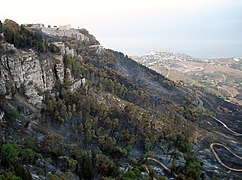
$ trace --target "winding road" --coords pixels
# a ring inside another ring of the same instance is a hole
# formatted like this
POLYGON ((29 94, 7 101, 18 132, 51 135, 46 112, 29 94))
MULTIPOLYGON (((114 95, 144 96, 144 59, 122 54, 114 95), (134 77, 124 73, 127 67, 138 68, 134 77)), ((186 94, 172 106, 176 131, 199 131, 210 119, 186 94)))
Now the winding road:
POLYGON ((223 163, 214 149, 214 146, 220 146, 224 148, 229 152, 235 156, 237 158, 241 160, 242 160, 242 157, 236 154, 230 149, 226 146, 222 144, 218 143, 212 143, 211 142, 210 147, 215 157, 220 164, 224 167, 232 171, 241 172, 242 172, 242 169, 238 169, 230 167, 223 163))
MULTIPOLYGON (((239 159, 242 160, 242 157, 233 152, 233 151, 226 146, 220 143, 211 143, 210 146, 210 148, 216 159, 222 166, 232 171, 238 172, 242 172, 242 169, 238 169, 230 167, 223 163, 214 149, 214 146, 220 146, 227 150, 229 152, 234 156, 239 159)), ((210 115, 208 116, 210 117, 217 122, 218 122, 234 136, 238 137, 242 137, 242 134, 231 129, 223 122, 217 118, 210 115)), ((196 93, 197 97, 198 96, 200 100, 202 99, 207 102, 212 109, 215 110, 216 113, 220 113, 218 112, 217 111, 217 110, 213 108, 212 104, 206 99, 200 96, 196 93)))
POLYGON ((216 121, 223 125, 223 127, 227 129, 228 131, 232 132, 234 136, 242 136, 242 134, 234 131, 231 129, 224 123, 220 120, 214 117, 210 116, 208 117, 210 117, 216 121))
MULTIPOLYGON (((224 145, 220 143, 211 143, 210 146, 210 148, 217 161, 225 168, 231 171, 240 172, 242 172, 242 169, 239 169, 231 167, 227 165, 223 162, 221 160, 219 156, 216 152, 214 148, 215 146, 219 146, 224 148, 227 151, 237 158, 241 160, 242 160, 242 157, 233 152, 232 150, 225 145, 224 145)), ((232 136, 241 137, 242 137, 242 134, 231 129, 223 122, 219 119, 210 115, 208 116, 213 119, 215 121, 219 123, 227 130, 231 133, 232 133, 232 136)), ((212 109, 218 114, 222 114, 221 113, 217 111, 209 101, 196 92, 196 96, 197 100, 199 100, 200 103, 198 104, 202 104, 203 107, 204 102, 202 101, 205 101, 210 107, 212 109)), ((158 160, 154 158, 147 158, 146 160, 154 161, 155 162, 159 164, 166 172, 171 173, 171 171, 168 167, 158 160)), ((184 91, 178 87, 177 87, 180 91, 184 91)), ((178 176, 174 173, 173 174, 175 177, 178 176)), ((172 95, 172 94, 173 93, 169 94, 172 95)), ((226 137, 226 135, 223 136, 226 137)))
MULTIPOLYGON (((229 152, 234 156, 239 159, 242 160, 242 157, 233 152, 231 149, 224 145, 220 143, 211 143, 210 146, 210 148, 216 159, 222 166, 232 171, 238 172, 242 172, 242 169, 238 169, 230 167, 222 162, 218 155, 214 149, 214 146, 220 146, 227 150, 229 152)), ((232 133, 233 136, 240 137, 242 136, 242 134, 235 131, 231 129, 223 122, 215 117, 209 116, 210 117, 214 120, 218 122, 223 125, 224 128, 228 130, 228 131, 232 133)))

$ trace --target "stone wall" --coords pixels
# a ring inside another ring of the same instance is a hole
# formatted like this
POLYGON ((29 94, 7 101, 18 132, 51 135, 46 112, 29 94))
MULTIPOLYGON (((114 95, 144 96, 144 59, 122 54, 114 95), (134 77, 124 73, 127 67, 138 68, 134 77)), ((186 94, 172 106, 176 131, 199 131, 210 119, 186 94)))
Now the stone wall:
POLYGON ((66 26, 60 26, 59 28, 57 27, 50 28, 46 27, 41 28, 40 30, 44 33, 48 35, 55 36, 59 36, 64 37, 62 36, 71 37, 77 38, 76 39, 81 41, 85 41, 89 42, 89 38, 83 34, 78 31, 80 30, 72 28, 68 25, 66 26))
POLYGON ((44 24, 31 24, 31 28, 39 29, 40 28, 44 28, 44 24))

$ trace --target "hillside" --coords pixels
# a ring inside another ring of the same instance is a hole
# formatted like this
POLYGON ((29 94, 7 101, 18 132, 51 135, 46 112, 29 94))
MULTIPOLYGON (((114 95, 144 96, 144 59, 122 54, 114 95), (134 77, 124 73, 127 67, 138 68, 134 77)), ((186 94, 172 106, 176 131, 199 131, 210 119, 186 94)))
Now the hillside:
MULTIPOLYGON (((197 179, 216 177, 221 178, 227 176, 228 169, 215 160, 223 154, 223 159, 229 167, 237 168, 241 167, 241 162, 231 152, 214 142, 222 142, 235 150, 242 147, 239 137, 242 130, 240 126, 242 114, 241 106, 232 104, 223 100, 201 88, 190 88, 174 82, 154 71, 138 63, 121 53, 102 47, 95 37, 84 29, 74 29, 69 26, 53 27, 45 27, 40 24, 19 25, 11 20, 5 20, 0 26, 0 85, 0 110, 1 114, 0 119, 0 146, 1 150, 0 179, 138 179, 171 178, 184 179, 188 178, 197 179)), ((231 171, 229 176, 236 178, 242 174, 238 171, 231 171)))

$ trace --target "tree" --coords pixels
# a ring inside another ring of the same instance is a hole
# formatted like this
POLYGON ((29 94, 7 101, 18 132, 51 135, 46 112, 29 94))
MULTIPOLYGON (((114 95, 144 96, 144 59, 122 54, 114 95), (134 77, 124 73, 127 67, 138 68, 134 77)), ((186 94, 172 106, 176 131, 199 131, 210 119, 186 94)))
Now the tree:
POLYGON ((198 161, 196 157, 192 154, 188 153, 190 154, 185 154, 184 159, 185 157, 186 162, 185 166, 186 172, 186 176, 188 177, 192 177, 194 179, 199 179, 200 174, 202 169, 202 165, 201 162, 198 161))
POLYGON ((29 170, 26 169, 23 165, 19 164, 17 164, 15 168, 15 171, 18 176, 25 180, 32 180, 33 179, 29 171, 29 170))
POLYGON ((28 149, 24 149, 21 151, 21 155, 22 161, 30 163, 37 159, 38 158, 42 156, 31 149, 27 148, 28 149))
POLYGON ((67 68, 71 69, 73 62, 73 60, 70 55, 65 55, 63 61, 64 64, 66 68, 67 68))
POLYGON ((111 151, 111 155, 112 155, 118 159, 119 159, 127 155, 127 150, 118 146, 115 146, 111 151))
POLYGON ((14 165, 18 162, 20 161, 20 157, 19 157, 21 150, 22 149, 15 144, 7 143, 8 144, 4 144, 2 149, 1 154, 4 164, 8 165, 6 166, 14 165))
POLYGON ((46 152, 49 153, 54 157, 58 157, 64 155, 63 144, 63 140, 64 140, 62 136, 59 134, 51 134, 47 135, 44 139, 44 142, 43 147, 46 152))
POLYGON ((3 31, 3 25, 1 21, 0 22, 0 33, 4 32, 3 31))
POLYGON ((0 175, 0 179, 3 180, 21 180, 23 179, 17 176, 12 172, 10 171, 6 171, 8 172, 4 172, 4 173, 0 175))
POLYGON ((15 119, 17 119, 19 117, 19 113, 16 109, 12 109, 9 114, 10 118, 15 119))
POLYGON ((81 180, 83 176, 84 179, 92 179, 94 176, 93 170, 93 166, 92 161, 89 155, 89 153, 88 153, 84 151, 84 152, 81 153, 80 168, 80 178, 81 180))
POLYGON ((49 46, 49 48, 48 48, 50 52, 55 53, 56 53, 60 52, 60 48, 56 46, 56 45, 51 43, 49 46))

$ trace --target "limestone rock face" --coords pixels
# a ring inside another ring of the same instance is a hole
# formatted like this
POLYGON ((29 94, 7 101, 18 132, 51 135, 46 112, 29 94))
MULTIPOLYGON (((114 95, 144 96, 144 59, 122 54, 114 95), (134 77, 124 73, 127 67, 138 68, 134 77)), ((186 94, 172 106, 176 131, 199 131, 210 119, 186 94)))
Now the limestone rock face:
POLYGON ((1 52, 0 56, 1 60, 0 65, 0 92, 6 95, 9 99, 17 90, 26 96, 28 100, 31 104, 39 106, 42 104, 43 96, 43 92, 52 90, 55 84, 57 77, 62 84, 64 80, 64 70, 63 57, 62 55, 51 57, 46 56, 45 58, 39 56, 35 51, 31 49, 25 50, 21 50, 17 49, 12 45, 4 42, 1 46, 1 52))
POLYGON ((66 54, 72 56, 70 57, 74 57, 75 56, 75 52, 74 49, 69 49, 71 48, 67 47, 66 46, 65 51, 66 54))
POLYGON ((54 43, 60 50, 61 54, 64 54, 62 55, 66 54, 71 56, 72 57, 76 56, 75 55, 75 50, 68 47, 66 47, 65 43, 61 42, 54 42, 54 43))

